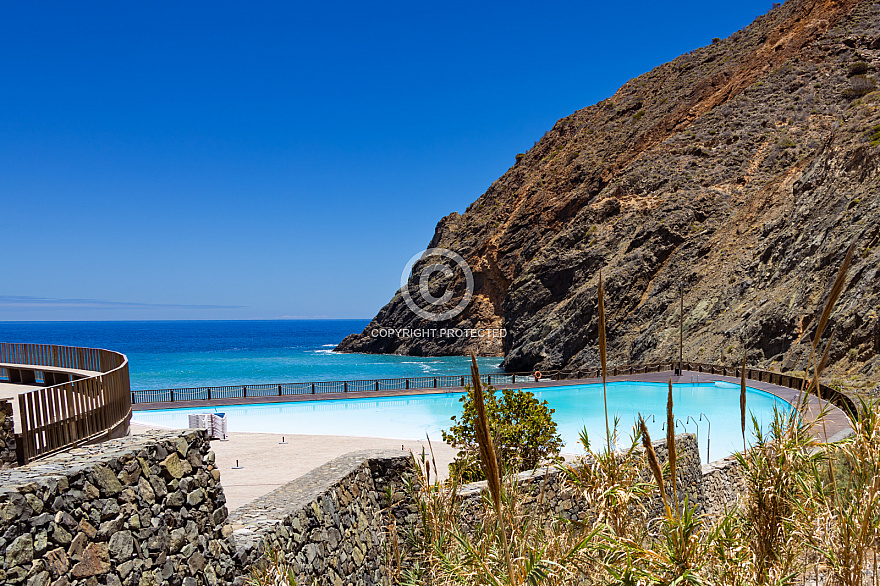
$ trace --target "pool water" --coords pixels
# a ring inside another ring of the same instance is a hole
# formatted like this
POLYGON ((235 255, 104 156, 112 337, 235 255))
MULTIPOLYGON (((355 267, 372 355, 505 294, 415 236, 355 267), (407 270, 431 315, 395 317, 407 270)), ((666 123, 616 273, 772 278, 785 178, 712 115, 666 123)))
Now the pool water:
MULTIPOLYGON (((362 436, 412 440, 423 439, 426 434, 433 440, 441 440, 440 430, 450 428, 450 418, 461 413, 460 393, 443 393, 430 395, 340 399, 283 403, 139 411, 134 413, 133 422, 176 428, 188 428, 188 415, 194 413, 226 413, 229 431, 242 432, 362 436)), ((677 433, 697 433, 703 462, 720 459, 742 448, 738 385, 708 382, 676 384, 673 389, 677 433)), ((579 433, 585 426, 594 448, 600 448, 605 439, 605 423, 601 383, 533 389, 534 395, 555 410, 553 417, 565 444, 564 453, 580 453, 579 433)), ((628 438, 639 413, 644 414, 652 439, 663 438, 668 383, 616 381, 607 384, 609 421, 619 418, 619 429, 623 438, 628 438)), ((764 428, 769 423, 775 406, 786 410, 791 407, 788 403, 767 392, 749 388, 747 394, 747 408, 764 428)))

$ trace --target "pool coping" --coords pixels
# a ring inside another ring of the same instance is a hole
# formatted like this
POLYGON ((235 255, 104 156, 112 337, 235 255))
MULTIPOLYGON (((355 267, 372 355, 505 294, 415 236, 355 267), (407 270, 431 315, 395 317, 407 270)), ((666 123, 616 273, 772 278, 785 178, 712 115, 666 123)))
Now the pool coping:
MULTIPOLYGON (((132 404, 132 411, 144 411, 191 408, 265 404, 381 397, 411 396, 464 393, 465 387, 449 387, 440 389, 407 389, 346 393, 331 393, 218 399, 212 400, 184 401, 132 404)), ((810 395, 805 412, 808 421, 815 421, 824 406, 828 407, 822 428, 814 430, 814 435, 828 441, 840 439, 852 433, 850 419, 843 410, 829 401, 810 395)), ((735 377, 684 370, 677 377, 672 370, 658 372, 621 375, 606 378, 608 382, 619 382, 624 381, 666 383, 671 379, 674 384, 696 382, 727 382, 739 386, 741 381, 735 377)), ((498 389, 533 389, 575 385, 602 383, 602 378, 583 378, 558 381, 545 381, 494 385, 498 389)), ((748 387, 767 392, 790 404, 797 403, 800 394, 799 390, 750 379, 746 381, 748 387)))

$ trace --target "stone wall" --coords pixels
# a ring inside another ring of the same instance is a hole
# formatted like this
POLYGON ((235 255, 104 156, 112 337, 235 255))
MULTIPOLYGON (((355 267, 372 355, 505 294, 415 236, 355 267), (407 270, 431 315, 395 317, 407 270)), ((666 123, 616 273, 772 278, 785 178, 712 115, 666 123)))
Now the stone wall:
POLYGON ((401 491, 404 472, 412 464, 410 454, 393 451, 354 452, 336 459, 244 507, 228 518, 219 475, 205 430, 157 431, 72 450, 0 474, 0 584, 31 586, 189 586, 245 583, 253 564, 258 564, 269 546, 281 551, 296 571, 300 584, 382 584, 388 555, 385 526, 393 514, 402 522, 410 510, 401 491), (388 489, 396 506, 388 508, 388 489))
POLYGON ((182 432, 158 432, 118 439, 52 456, 19 468, 0 472, 0 549, 3 553, 0 584, 35 586, 113 586, 124 585, 151 586, 161 583, 174 585, 217 584, 235 574, 231 529, 223 526, 227 515, 224 496, 207 438, 201 429, 182 432))
MULTIPOLYGON (((398 451, 362 451, 345 454, 259 499, 234 511, 229 520, 234 529, 237 564, 244 569, 257 562, 269 546, 283 553, 297 577, 298 584, 371 585, 386 583, 386 562, 389 558, 386 527, 392 515, 405 518, 409 508, 404 501, 401 479, 412 464, 411 456, 398 451), (387 492, 389 488, 397 507, 389 511, 387 492)), ((245 577, 239 575, 234 584, 244 584, 245 577)))
POLYGON ((736 507, 740 497, 745 491, 745 485, 740 466, 735 457, 731 456, 702 466, 703 489, 705 494, 705 513, 711 517, 717 518, 726 511, 736 507))
MULTIPOLYGON (((0 473, 0 581, 15 586, 217 586, 221 584, 245 585, 251 568, 261 566, 270 547, 281 553, 301 584, 374 586, 388 583, 389 559, 404 542, 399 539, 413 519, 414 505, 403 492, 404 478, 411 472, 412 456, 396 451, 355 451, 332 461, 228 515, 218 472, 205 430, 157 431, 77 449, 0 473)), ((679 492, 711 513, 720 510, 716 502, 736 502, 734 467, 724 463, 700 469, 695 436, 677 435, 679 492)), ((589 512, 581 497, 565 483, 561 471, 549 468, 519 475, 527 506, 545 507, 571 519, 584 518, 589 512)), ((485 482, 461 487, 464 520, 476 523, 485 482)), ((664 442, 654 443, 661 462, 667 457, 664 442)))
POLYGON ((13 409, 11 401, 0 401, 0 470, 6 470, 17 466, 16 443, 14 429, 13 409))
MULTIPOLYGON (((587 504, 574 486, 565 481, 566 474, 553 466, 524 472, 517 475, 517 482, 524 497, 523 506, 534 507, 542 513, 548 512, 572 520, 584 520, 589 511, 587 504)), ((697 505, 697 511, 701 512, 706 508, 697 438, 692 434, 682 434, 675 437, 677 452, 677 484, 679 499, 682 503, 686 495, 689 502, 697 505)), ((483 509, 482 495, 487 489, 486 481, 464 485, 459 490, 463 520, 470 525, 475 525, 483 509)), ((665 439, 652 443, 661 466, 667 462, 668 452, 665 439)), ((662 500, 659 496, 645 503, 651 517, 663 512, 662 500)), ((654 481, 650 472, 646 467, 642 476, 644 481, 654 481)), ((667 490, 671 498, 671 485, 667 482, 667 490)))

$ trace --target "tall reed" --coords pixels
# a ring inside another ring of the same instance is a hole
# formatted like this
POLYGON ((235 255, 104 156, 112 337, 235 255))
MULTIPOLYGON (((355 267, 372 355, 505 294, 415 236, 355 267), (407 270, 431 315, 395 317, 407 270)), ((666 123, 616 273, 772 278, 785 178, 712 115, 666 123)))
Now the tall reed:
MULTIPOLYGON (((806 373, 801 391, 802 394, 807 391, 806 385, 809 378, 809 371, 813 364, 813 360, 816 349, 830 318, 834 305, 842 292, 846 281, 846 275, 850 266, 858 237, 855 237, 848 248, 843 261, 838 271, 819 321, 811 344, 811 348, 806 367, 806 373)), ((803 399, 799 399, 799 404, 802 400, 803 399)))
POLYGON ((670 377, 668 385, 668 392, 666 412, 667 419, 666 424, 666 438, 672 490, 672 496, 674 504, 674 510, 677 516, 680 510, 677 488, 677 452, 675 444, 675 424, 673 410, 673 385, 670 377))
POLYGON ((661 468, 655 451, 653 447, 649 433, 643 417, 639 415, 639 427, 641 434, 642 445, 645 451, 647 461, 652 474, 657 484, 667 517, 671 517, 671 511, 668 502, 661 468))
POLYGON ((607 399, 606 385, 607 373, 607 350, 605 325, 604 290, 602 275, 601 270, 599 273, 598 298, 599 326, 599 347, 602 373, 604 410, 606 431, 607 446, 609 453, 612 451, 611 442, 611 434, 609 425, 607 399))
POLYGON ((747 353, 744 349, 741 371, 741 386, 740 401, 741 423, 741 429, 743 444, 743 452, 745 452, 747 448, 746 441, 746 394, 747 390, 746 383, 746 367, 747 353))
MULTIPOLYGON (((811 383, 811 388, 815 389, 816 394, 820 402, 820 410, 822 410, 821 403, 823 399, 822 392, 822 387, 820 381, 821 374, 828 362, 830 349, 833 339, 834 329, 832 329, 824 351, 815 369, 813 379, 811 383)), ((823 414, 819 419, 822 424, 823 433, 825 441, 828 441, 827 429, 826 424, 826 419, 823 414)), ((835 481, 833 474, 832 469, 832 481, 835 481)))
POLYGON ((475 355, 471 351, 471 369, 475 408, 477 415, 475 433, 479 448, 481 464, 483 468, 493 503, 502 540, 502 546, 509 575, 510 584, 515 584, 514 572, 502 510, 502 496, 501 473, 493 443, 487 414, 485 409, 483 393, 479 371, 475 355))

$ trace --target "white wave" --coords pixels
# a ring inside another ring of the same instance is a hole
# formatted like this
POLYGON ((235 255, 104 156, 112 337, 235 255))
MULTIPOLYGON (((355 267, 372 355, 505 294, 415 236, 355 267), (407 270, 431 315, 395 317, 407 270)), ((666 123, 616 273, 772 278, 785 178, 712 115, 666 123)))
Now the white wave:
POLYGON ((325 344, 321 346, 324 347, 329 347, 334 348, 339 344, 325 344))
POLYGON ((323 354, 327 355, 336 353, 335 350, 331 349, 319 349, 317 350, 313 350, 310 352, 317 354, 323 354))

